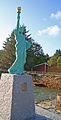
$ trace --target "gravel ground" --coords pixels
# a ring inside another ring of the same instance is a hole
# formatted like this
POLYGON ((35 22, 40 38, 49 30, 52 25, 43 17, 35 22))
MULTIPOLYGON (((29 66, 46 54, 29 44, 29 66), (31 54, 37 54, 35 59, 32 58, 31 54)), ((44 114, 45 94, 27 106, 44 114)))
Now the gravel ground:
POLYGON ((34 120, 61 120, 61 115, 54 113, 40 107, 36 106, 35 105, 35 109, 37 116, 36 114, 36 119, 34 120), (38 115, 39 115, 39 116, 38 117, 38 115), (43 116, 44 116, 44 117, 43 118, 43 116))
POLYGON ((36 105, 42 108, 54 113, 54 114, 57 113, 55 114, 60 114, 61 116, 61 108, 59 103, 59 107, 57 109, 56 100, 57 99, 46 99, 48 100, 44 100, 37 102, 36 100, 35 103, 36 105))

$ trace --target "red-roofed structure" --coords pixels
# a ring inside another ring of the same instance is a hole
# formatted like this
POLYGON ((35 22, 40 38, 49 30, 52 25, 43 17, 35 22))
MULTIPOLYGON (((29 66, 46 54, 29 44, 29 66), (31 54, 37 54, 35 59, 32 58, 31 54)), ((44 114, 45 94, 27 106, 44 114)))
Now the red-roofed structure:
POLYGON ((32 71, 39 72, 47 72, 49 68, 49 65, 46 63, 41 63, 43 64, 39 64, 33 67, 32 71))

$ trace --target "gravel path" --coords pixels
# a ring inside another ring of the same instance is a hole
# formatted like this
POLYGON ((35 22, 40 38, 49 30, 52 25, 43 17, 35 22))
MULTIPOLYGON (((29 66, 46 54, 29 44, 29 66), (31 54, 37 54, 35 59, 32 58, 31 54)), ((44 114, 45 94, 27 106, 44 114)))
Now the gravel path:
POLYGON ((36 106, 35 105, 35 109, 37 116, 36 114, 36 120, 61 120, 61 115, 51 112, 40 107, 36 106), (37 118, 38 114, 39 116, 39 118, 37 118), (43 118, 43 116, 44 116, 44 117, 43 118))

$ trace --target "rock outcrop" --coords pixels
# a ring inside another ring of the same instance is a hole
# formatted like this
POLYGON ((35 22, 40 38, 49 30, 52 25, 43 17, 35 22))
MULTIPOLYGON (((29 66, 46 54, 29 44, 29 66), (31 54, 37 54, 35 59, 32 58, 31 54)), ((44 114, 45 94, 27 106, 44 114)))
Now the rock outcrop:
POLYGON ((36 85, 42 85, 53 88, 61 88, 61 74, 47 73, 43 74, 38 74, 37 76, 33 76, 33 84, 36 85))

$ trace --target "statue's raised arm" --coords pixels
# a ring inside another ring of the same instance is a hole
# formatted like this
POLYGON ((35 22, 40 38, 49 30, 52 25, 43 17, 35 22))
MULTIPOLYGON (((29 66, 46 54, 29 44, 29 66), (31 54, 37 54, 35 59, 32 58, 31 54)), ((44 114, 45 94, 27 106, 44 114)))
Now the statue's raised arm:
POLYGON ((26 40, 24 35, 23 34, 24 27, 22 26, 21 28, 20 23, 20 15, 21 9, 19 6, 17 9, 18 13, 17 11, 18 14, 17 19, 17 27, 14 31, 16 39, 16 59, 12 66, 8 69, 9 73, 14 74, 24 74, 23 70, 24 72, 24 65, 26 62, 26 50, 29 50, 27 49, 31 47, 31 43, 27 41, 26 40))

